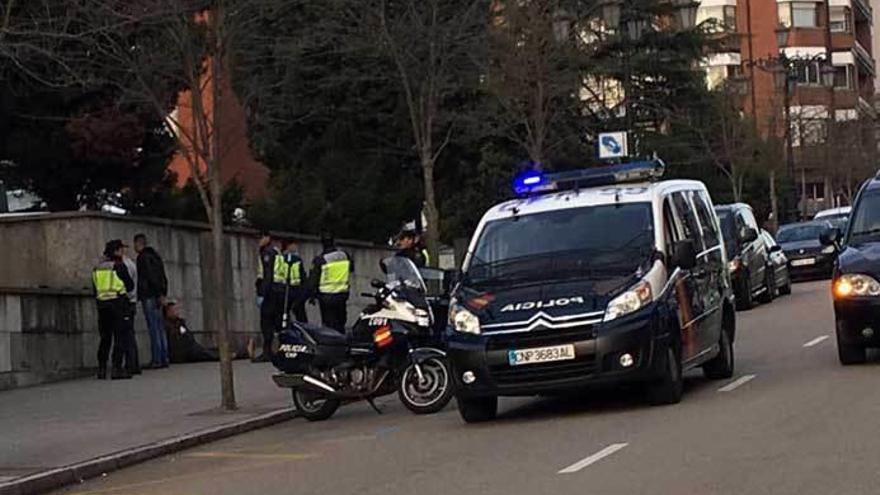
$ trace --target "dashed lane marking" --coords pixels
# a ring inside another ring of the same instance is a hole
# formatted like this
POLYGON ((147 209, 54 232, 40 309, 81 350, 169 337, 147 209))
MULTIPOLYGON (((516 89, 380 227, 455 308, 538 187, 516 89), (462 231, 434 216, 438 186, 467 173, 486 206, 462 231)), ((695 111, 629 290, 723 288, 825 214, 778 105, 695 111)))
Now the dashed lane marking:
POLYGON ((748 374, 750 375, 745 375, 737 379, 718 389, 718 392, 730 392, 738 388, 756 378, 756 375, 752 374, 748 374))
POLYGON ((815 338, 803 344, 803 347, 806 348, 812 347, 828 339, 830 337, 827 335, 822 335, 820 336, 815 338))
POLYGON ((231 452, 195 452, 197 453, 186 454, 185 457, 196 458, 229 459, 262 460, 303 460, 315 457, 315 455, 309 454, 267 454, 253 453, 231 452))
POLYGON ((619 451, 628 446, 628 443, 615 443, 565 468, 559 471, 558 474, 571 474, 576 473, 597 462, 619 451))

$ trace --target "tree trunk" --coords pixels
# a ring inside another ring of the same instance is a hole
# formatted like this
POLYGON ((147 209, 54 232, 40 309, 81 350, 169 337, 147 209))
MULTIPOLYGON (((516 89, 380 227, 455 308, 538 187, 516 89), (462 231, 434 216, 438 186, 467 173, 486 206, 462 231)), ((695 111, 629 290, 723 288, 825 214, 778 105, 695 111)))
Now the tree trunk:
POLYGON ((439 223, 440 217, 435 195, 434 172, 434 161, 430 156, 430 150, 426 156, 423 152, 421 159, 423 174, 425 205, 425 212, 427 223, 427 247, 430 259, 431 266, 437 266, 439 259, 439 223))
POLYGON ((219 4, 213 12, 213 21, 215 49, 211 60, 212 70, 212 92, 213 100, 211 134, 211 157, 208 164, 208 171, 212 206, 210 220, 213 257, 213 263, 211 279, 214 293, 213 322, 215 326, 220 360, 221 396, 221 406, 228 411, 237 409, 235 397, 232 358, 229 341, 225 299, 225 257, 223 237, 222 179, 220 170, 221 142, 221 114, 223 71, 223 34, 222 25, 224 12, 219 4))

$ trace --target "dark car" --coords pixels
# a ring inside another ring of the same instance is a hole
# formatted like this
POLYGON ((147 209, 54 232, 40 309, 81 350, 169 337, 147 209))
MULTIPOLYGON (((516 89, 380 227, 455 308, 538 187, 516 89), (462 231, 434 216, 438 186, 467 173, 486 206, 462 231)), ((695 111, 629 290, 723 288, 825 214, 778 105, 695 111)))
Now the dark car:
POLYGON ((809 279, 826 278, 831 276, 833 266, 837 256, 837 248, 832 245, 823 245, 820 240, 821 236, 831 231, 833 227, 830 222, 823 220, 815 220, 813 221, 782 225, 777 233, 776 239, 785 253, 789 261, 789 267, 792 278, 800 280, 809 279))
POLYGON ((764 242, 769 254, 769 259, 768 270, 771 275, 770 280, 771 281, 770 292, 775 295, 789 295, 791 292, 791 285, 792 283, 789 270, 787 257, 772 235, 765 230, 761 230, 761 237, 764 242))
POLYGON ((768 250, 764 241, 760 238, 758 225, 750 206, 742 203, 717 206, 715 210, 718 217, 728 258, 728 267, 730 271, 738 310, 747 310, 753 307, 757 298, 766 303, 772 300, 772 274, 766 270, 770 263, 768 250))
POLYGON ((832 283, 835 309, 837 342, 840 362, 845 365, 861 363, 866 360, 866 347, 880 347, 880 273, 880 178, 876 177, 866 183, 859 192, 847 230, 843 235, 837 229, 822 237, 823 243, 829 246, 842 245, 841 250, 835 265, 832 283))

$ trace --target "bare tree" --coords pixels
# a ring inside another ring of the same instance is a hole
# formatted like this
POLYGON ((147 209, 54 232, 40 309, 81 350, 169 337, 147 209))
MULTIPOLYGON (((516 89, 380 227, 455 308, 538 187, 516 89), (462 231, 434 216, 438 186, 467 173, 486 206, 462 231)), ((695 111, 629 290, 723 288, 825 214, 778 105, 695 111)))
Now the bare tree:
POLYGON ((215 329, 220 358, 222 408, 236 409, 229 332, 224 298, 229 275, 226 271, 223 229, 221 162, 233 143, 224 133, 222 109, 230 95, 227 80, 230 40, 252 27, 248 8, 266 0, 82 0, 74 2, 45 2, 45 11, 31 10, 34 22, 25 23, 21 29, 11 25, 9 18, 14 14, 15 0, 5 0, 0 36, 11 42, 0 55, 18 62, 22 59, 8 47, 17 45, 62 69, 57 71, 33 70, 23 63, 20 69, 46 84, 82 88, 98 87, 115 89, 118 107, 141 112, 151 112, 164 122, 168 131, 175 136, 179 155, 185 160, 210 224, 211 244, 210 325, 215 329))
POLYGON ((451 141, 460 121, 453 101, 455 96, 467 85, 464 81, 478 77, 473 55, 480 47, 485 31, 490 2, 485 0, 360 0, 355 5, 354 10, 365 14, 361 20, 373 44, 390 58, 396 70, 391 79, 402 89, 412 133, 412 143, 421 167, 424 191, 428 249, 432 260, 438 260, 440 215, 436 196, 435 179, 436 163, 451 141))
POLYGON ((567 133, 560 133, 559 122, 579 105, 575 94, 581 83, 582 62, 587 52, 578 48, 576 40, 581 34, 573 15, 562 6, 558 0, 535 0, 524 2, 498 2, 494 10, 490 31, 489 66, 487 70, 487 87, 498 107, 492 112, 509 139, 521 147, 528 155, 534 166, 543 166, 549 152, 571 136, 567 133))

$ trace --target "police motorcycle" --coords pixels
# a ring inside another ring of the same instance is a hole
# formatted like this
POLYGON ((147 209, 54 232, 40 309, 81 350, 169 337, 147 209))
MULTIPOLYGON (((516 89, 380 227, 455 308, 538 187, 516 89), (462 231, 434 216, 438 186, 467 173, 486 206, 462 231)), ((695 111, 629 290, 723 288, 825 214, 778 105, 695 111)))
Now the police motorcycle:
POLYGON ((362 295, 376 300, 364 310, 347 336, 331 328, 293 322, 280 333, 278 350, 273 357, 273 364, 280 372, 272 377, 279 387, 291 389, 294 403, 300 415, 311 421, 328 420, 343 403, 366 400, 378 413, 382 413, 372 400, 378 397, 397 393, 402 403, 415 414, 430 414, 442 410, 452 398, 451 376, 445 353, 441 348, 433 314, 423 277, 411 260, 393 255, 380 263, 387 279, 371 281, 376 293, 362 295))

